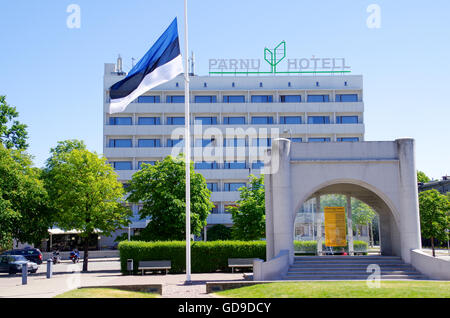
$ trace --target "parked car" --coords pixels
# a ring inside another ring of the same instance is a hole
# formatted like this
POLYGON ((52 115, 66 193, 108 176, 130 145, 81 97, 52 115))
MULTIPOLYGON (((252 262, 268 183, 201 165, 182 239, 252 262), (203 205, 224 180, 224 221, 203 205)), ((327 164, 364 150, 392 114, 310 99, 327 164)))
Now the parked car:
POLYGON ((15 249, 4 252, 2 255, 21 255, 23 256, 30 261, 35 263, 39 265, 42 264, 43 260, 43 256, 40 250, 36 248, 26 248, 22 249, 15 249))
POLYGON ((0 255, 0 272, 6 272, 4 273, 14 274, 22 271, 22 266, 26 263, 28 267, 28 271, 32 273, 36 273, 38 269, 38 265, 35 263, 30 261, 23 256, 21 255, 0 255))

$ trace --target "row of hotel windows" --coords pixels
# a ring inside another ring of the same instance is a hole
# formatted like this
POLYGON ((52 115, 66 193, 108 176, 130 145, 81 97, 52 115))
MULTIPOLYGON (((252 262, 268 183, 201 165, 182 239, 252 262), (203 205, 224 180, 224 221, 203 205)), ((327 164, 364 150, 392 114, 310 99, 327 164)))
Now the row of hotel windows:
MULTIPOLYGON (((225 169, 261 169, 263 166, 263 162, 258 161, 250 164, 244 161, 238 161, 234 162, 225 162, 220 164, 216 162, 198 162, 194 163, 194 168, 198 170, 202 170, 225 169)), ((132 161, 114 161, 109 163, 111 164, 115 170, 133 170, 133 166, 132 161)), ((157 161, 138 161, 138 170, 140 170, 143 164, 155 165, 157 161)))
MULTIPOLYGON (((273 95, 250 95, 250 103, 272 103, 274 98, 273 95)), ((306 100, 308 103, 319 102, 321 103, 326 102, 330 102, 330 95, 326 94, 319 95, 315 94, 313 95, 307 95, 306 100)), ((223 96, 222 103, 245 103, 246 99, 245 95, 229 95, 223 96)), ((358 94, 336 94, 335 102, 358 102, 358 94)), ((281 95, 279 98, 279 102, 284 103, 302 103, 302 95, 281 95)), ((194 103, 217 103, 217 96, 213 95, 201 95, 197 96, 194 96, 194 103)), ((160 96, 141 96, 135 101, 138 103, 160 103, 161 100, 160 96)), ((184 95, 170 95, 166 97, 166 103, 184 103, 184 95)))
MULTIPOLYGON (((232 162, 226 162, 222 163, 214 162, 198 162, 194 163, 194 168, 198 170, 202 170, 233 169, 261 169, 263 166, 263 162, 258 161, 250 163, 243 161, 236 161, 232 162)), ((111 161, 110 163, 115 170, 133 170, 133 161, 111 161)), ((323 138, 309 138, 309 142, 330 142, 330 138, 325 137, 323 138)), ((147 164, 154 165, 157 161, 138 161, 137 169, 139 170, 142 168, 142 164, 147 164)), ((338 141, 357 141, 360 139, 356 137, 347 137, 343 138, 338 138, 338 141)), ((292 141, 300 140, 297 142, 301 142, 301 138, 292 138, 292 141)))
MULTIPOLYGON (((246 125, 246 116, 237 116, 235 117, 223 117, 223 125, 246 125)), ((330 116, 307 116, 307 124, 331 124, 330 116)), ((279 124, 302 124, 302 116, 279 116, 279 124)), ((109 125, 132 125, 132 117, 109 117, 109 125)), ((161 117, 139 117, 137 125, 161 125, 161 117)), ((274 124, 274 117, 270 116, 253 116, 251 119, 251 124, 274 124)), ((358 116, 336 116, 336 124, 358 124, 358 116)), ((201 122, 202 125, 217 125, 218 123, 217 117, 195 117, 195 122, 201 122)), ((166 117, 166 125, 185 125, 185 117, 166 117)))
MULTIPOLYGON (((223 147, 245 147, 250 145, 245 138, 223 138, 223 147)), ((132 139, 109 139, 108 147, 113 148, 132 148, 133 144, 132 139)), ((161 147, 161 139, 138 139, 137 147, 142 148, 157 148, 161 147)), ((251 145, 253 147, 271 147, 271 138, 248 138, 252 140, 251 145)), ((216 139, 212 139, 196 139, 194 145, 196 147, 217 147, 216 139)), ((165 147, 184 147, 184 139, 168 139, 165 147)), ((309 137, 307 142, 330 142, 332 138, 326 137, 309 137)), ((339 142, 359 142, 359 137, 340 137, 336 139, 339 142)), ((303 142, 302 138, 298 137, 290 138, 292 142, 303 142)))

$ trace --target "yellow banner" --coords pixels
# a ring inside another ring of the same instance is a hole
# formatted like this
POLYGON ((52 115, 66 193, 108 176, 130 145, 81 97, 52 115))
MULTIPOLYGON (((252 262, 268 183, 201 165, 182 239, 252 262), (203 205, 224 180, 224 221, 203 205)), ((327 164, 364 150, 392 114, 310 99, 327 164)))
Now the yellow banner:
POLYGON ((325 245, 334 247, 335 246, 347 246, 346 235, 346 228, 345 211, 345 207, 324 207, 325 223, 325 245))

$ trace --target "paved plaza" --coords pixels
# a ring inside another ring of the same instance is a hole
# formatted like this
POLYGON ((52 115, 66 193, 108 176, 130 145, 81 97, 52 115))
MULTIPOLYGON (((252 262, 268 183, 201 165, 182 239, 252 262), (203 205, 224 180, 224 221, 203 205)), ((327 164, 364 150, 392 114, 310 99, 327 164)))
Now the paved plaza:
POLYGON ((151 274, 131 276, 125 276, 120 273, 120 264, 119 259, 115 259, 94 259, 89 261, 89 273, 81 273, 82 263, 74 264, 68 261, 54 265, 54 273, 51 279, 46 279, 46 262, 39 266, 38 273, 28 275, 28 285, 22 285, 22 279, 20 274, 12 275, 0 274, 0 298, 50 298, 65 292, 79 287, 152 284, 163 284, 163 292, 162 297, 173 298, 194 298, 213 297, 206 293, 206 282, 219 281, 237 281, 244 280, 243 273, 218 273, 192 274, 192 285, 184 285, 186 275, 182 274, 167 275, 155 274, 151 274))

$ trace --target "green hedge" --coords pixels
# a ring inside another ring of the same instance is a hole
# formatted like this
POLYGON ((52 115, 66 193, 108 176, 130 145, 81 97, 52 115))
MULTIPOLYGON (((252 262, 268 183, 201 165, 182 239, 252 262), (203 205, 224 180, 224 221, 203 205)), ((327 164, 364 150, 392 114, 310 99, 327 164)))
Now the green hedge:
MULTIPOLYGON (((193 273, 205 273, 219 271, 228 271, 228 258, 259 258, 265 260, 266 249, 266 245, 264 241, 213 241, 209 242, 192 242, 191 247, 191 269, 193 273)), ((120 252, 121 272, 126 274, 127 259, 133 259, 134 272, 137 273, 139 261, 166 260, 171 260, 171 268, 170 273, 183 273, 185 270, 185 241, 179 241, 153 242, 135 241, 124 241, 119 244, 118 248, 120 252)))
MULTIPOLYGON (((299 252, 301 251, 302 254, 307 255, 316 255, 317 251, 317 241, 294 241, 294 251, 299 252)), ((364 241, 354 241, 353 243, 354 247, 354 251, 357 253, 367 254, 368 247, 368 243, 364 241)), ((343 248, 347 251, 348 251, 348 244, 346 247, 334 247, 333 250, 338 251, 343 248)), ((325 245, 323 243, 322 248, 323 251, 327 250, 327 249, 325 245)))
MULTIPOLYGON (((192 242, 191 249, 191 264, 193 273, 204 273, 220 271, 229 271, 228 264, 228 258, 255 258, 266 259, 266 241, 209 241, 207 242, 192 242)), ((186 246, 184 241, 147 242, 142 241, 122 241, 118 246, 120 254, 121 268, 122 273, 127 273, 127 259, 134 259, 134 273, 138 273, 138 267, 139 261, 166 260, 171 260, 171 268, 170 273, 183 273, 185 270, 185 251, 186 246)), ((317 241, 294 241, 295 251, 300 251, 307 255, 315 255, 317 250, 317 241)), ((363 241, 354 241, 354 246, 355 252, 367 254, 368 244, 363 241)))

